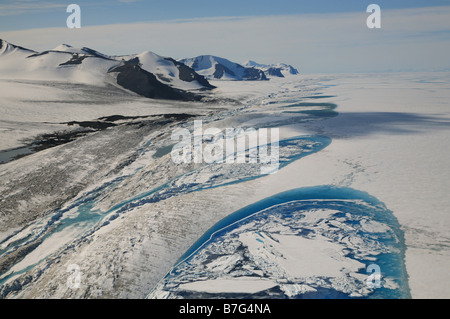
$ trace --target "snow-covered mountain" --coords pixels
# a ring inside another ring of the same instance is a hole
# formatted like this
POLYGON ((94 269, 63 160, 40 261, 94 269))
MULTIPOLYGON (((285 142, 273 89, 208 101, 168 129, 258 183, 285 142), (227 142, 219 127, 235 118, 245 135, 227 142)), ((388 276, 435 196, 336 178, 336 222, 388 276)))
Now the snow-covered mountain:
POLYGON ((245 67, 239 64, 220 57, 209 55, 204 55, 191 58, 187 58, 178 61, 183 63, 208 79, 233 80, 267 80, 267 77, 262 70, 252 67, 245 67))
POLYGON ((125 56, 109 56, 89 48, 75 48, 67 44, 63 44, 51 50, 38 52, 14 45, 0 39, 0 78, 7 79, 15 79, 59 81, 100 85, 113 84, 149 98, 154 98, 190 100, 199 97, 189 91, 210 89, 214 88, 206 79, 187 66, 170 58, 163 57, 151 52, 145 52, 140 54, 125 56))
POLYGON ((107 55, 86 47, 76 48, 66 44, 62 44, 53 49, 39 52, 15 45, 0 39, 0 78, 7 79, 58 81, 99 85, 112 84, 149 98, 191 100, 200 99, 198 91, 214 89, 208 80, 232 80, 245 81, 267 80, 271 77, 281 77, 299 73, 296 69, 287 64, 265 65, 250 61, 242 65, 220 57, 209 55, 204 55, 177 61, 169 57, 164 57, 149 51, 138 54, 115 56, 107 55))
POLYGON ((214 87, 202 76, 186 65, 171 58, 161 56, 149 51, 147 51, 142 53, 133 55, 115 57, 118 59, 130 62, 140 66, 143 69, 153 74, 163 83, 182 89, 210 89, 214 87))
POLYGON ((273 77, 285 77, 291 75, 296 75, 300 73, 297 69, 290 65, 282 63, 274 64, 266 65, 268 64, 261 64, 251 60, 250 60, 242 64, 246 67, 252 67, 260 70, 263 71, 268 78, 273 77))

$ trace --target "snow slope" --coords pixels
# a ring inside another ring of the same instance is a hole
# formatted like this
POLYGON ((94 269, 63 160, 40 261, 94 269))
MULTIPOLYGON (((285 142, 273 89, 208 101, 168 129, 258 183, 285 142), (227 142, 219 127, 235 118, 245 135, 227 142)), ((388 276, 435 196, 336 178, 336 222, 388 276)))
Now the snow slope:
MULTIPOLYGON (((55 49, 61 49, 63 51, 53 50, 37 53, 33 51, 21 49, 8 43, 5 50, 0 51, 0 77, 3 79, 16 79, 58 81, 100 85, 104 85, 108 78, 107 71, 111 68, 120 64, 120 62, 88 53, 81 49, 77 49, 66 46, 60 46, 55 49)), ((7 43, 4 39, 2 43, 7 43)))

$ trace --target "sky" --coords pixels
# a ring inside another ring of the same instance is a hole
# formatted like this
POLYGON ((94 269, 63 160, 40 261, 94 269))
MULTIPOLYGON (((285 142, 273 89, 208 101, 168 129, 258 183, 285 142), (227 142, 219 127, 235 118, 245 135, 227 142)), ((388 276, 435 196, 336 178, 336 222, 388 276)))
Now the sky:
POLYGON ((409 0, 348 0, 344 1, 328 0, 229 0, 225 1, 209 0, 111 0, 73 0, 69 1, 33 0, 0 0, 0 38, 37 51, 52 49, 62 43, 78 46, 87 46, 109 55, 131 54, 148 51, 178 59, 205 54, 218 55, 239 63, 250 59, 262 63, 290 63, 305 73, 436 71, 450 71, 450 0, 431 0, 427 1, 409 0), (67 29, 66 20, 70 14, 65 11, 70 3, 78 4, 81 9, 81 29, 67 29), (366 22, 370 14, 365 11, 370 3, 377 3, 381 8, 381 29, 368 29, 366 22))

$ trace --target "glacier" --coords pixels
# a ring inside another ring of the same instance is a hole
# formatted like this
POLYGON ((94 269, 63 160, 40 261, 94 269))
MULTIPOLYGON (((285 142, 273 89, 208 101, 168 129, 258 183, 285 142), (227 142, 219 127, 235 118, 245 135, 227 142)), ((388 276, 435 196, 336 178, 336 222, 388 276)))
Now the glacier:
POLYGON ((215 86, 213 102, 187 102, 151 100, 129 95, 120 96, 113 104, 105 97, 108 89, 93 87, 86 96, 87 87, 68 84, 2 80, 0 107, 6 116, 0 122, 3 149, 21 146, 17 138, 8 139, 22 126, 28 129, 24 136, 32 137, 43 128, 35 123, 46 122, 46 130, 66 128, 63 122, 92 120, 110 116, 123 116, 114 126, 87 134, 71 142, 46 149, 0 165, 0 295, 4 298, 145 298, 195 297, 224 295, 283 298, 319 297, 354 298, 386 297, 404 298, 447 294, 445 265, 448 261, 448 200, 444 193, 449 179, 442 142, 448 133, 447 78, 445 74, 404 74, 395 76, 321 75, 274 79, 258 82, 210 81, 215 86), (193 119, 201 119, 206 127, 280 128, 280 170, 275 174, 260 175, 259 165, 228 166, 222 163, 204 164, 176 164, 170 159, 171 133, 179 127, 191 129, 193 119), (234 225, 206 242, 220 223, 249 208, 256 208, 254 219, 237 219, 234 225), (367 288, 367 268, 369 264, 379 264, 382 272, 382 288, 367 288), (81 275, 79 288, 67 284, 70 265, 77 265, 81 275), (284 192, 295 196, 275 205, 269 202, 284 192), (434 79, 440 76, 443 83, 438 85, 417 81, 434 79), (20 88, 32 88, 20 97, 20 88), (430 173, 438 182, 429 182, 430 173))

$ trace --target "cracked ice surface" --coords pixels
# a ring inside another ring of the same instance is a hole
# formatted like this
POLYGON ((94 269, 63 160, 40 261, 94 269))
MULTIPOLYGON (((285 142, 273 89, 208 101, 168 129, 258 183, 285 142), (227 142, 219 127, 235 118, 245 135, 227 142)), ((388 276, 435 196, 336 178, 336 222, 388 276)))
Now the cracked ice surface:
MULTIPOLYGON (((231 297, 253 297, 298 298, 306 294, 318 298, 334 293, 341 297, 384 297, 397 295, 404 296, 408 294, 405 279, 405 270, 401 266, 395 271, 386 271, 383 279, 384 291, 375 291, 367 286, 366 266, 374 261, 401 265, 403 246, 401 234, 395 222, 392 226, 389 219, 375 220, 381 215, 390 214, 381 208, 361 200, 317 200, 290 201, 264 209, 234 222, 222 228, 209 231, 211 235, 205 242, 196 244, 194 251, 179 262, 149 296, 151 298, 176 298, 217 297, 224 293, 231 297), (247 286, 249 278, 255 282, 255 291, 250 291, 247 286), (226 290, 219 282, 226 280, 226 290)), ((324 193, 326 189, 317 189, 317 197, 324 193)))

